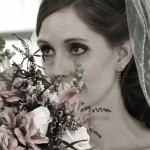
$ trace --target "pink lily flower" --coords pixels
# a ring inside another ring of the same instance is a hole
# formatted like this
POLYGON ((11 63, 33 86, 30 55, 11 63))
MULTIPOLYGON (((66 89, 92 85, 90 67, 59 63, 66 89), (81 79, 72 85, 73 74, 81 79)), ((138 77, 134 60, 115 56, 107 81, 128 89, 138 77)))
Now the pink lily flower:
POLYGON ((5 97, 7 102, 15 102, 20 100, 20 98, 16 96, 15 96, 13 91, 1 90, 0 91, 0 96, 1 96, 5 97))
POLYGON ((17 128, 15 129, 15 133, 20 142, 25 146, 30 147, 34 150, 40 150, 40 149, 36 144, 48 143, 49 140, 48 139, 46 136, 40 134, 36 128, 34 124, 33 117, 33 113, 29 112, 31 113, 29 113, 26 115, 26 119, 27 123, 25 127, 26 131, 26 132, 25 136, 19 128, 17 128))
POLYGON ((35 150, 41 150, 34 144, 48 143, 48 138, 46 136, 40 135, 34 124, 33 117, 33 113, 30 113, 26 114, 25 112, 19 113, 16 117, 14 113, 12 109, 13 108, 7 107, 6 106, 3 113, 6 120, 6 124, 9 129, 13 129, 15 134, 17 137, 17 139, 25 146, 34 148, 32 149, 35 150), (24 127, 26 131, 25 133, 22 132, 20 128, 23 127, 24 127))
POLYGON ((0 128, 0 144, 4 150, 16 150, 16 149, 18 146, 18 142, 13 136, 12 138, 12 134, 9 130, 5 125, 2 125, 0 128))

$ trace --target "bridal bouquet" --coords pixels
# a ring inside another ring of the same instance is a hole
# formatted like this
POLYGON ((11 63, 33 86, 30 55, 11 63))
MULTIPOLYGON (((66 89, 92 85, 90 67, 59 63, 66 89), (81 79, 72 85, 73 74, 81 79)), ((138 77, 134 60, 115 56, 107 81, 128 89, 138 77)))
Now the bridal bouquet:
POLYGON ((33 57, 38 57, 37 53, 39 50, 32 54, 30 52, 28 44, 23 40, 17 37, 21 42, 23 46, 23 50, 13 45, 13 47, 16 51, 20 52, 23 57, 22 63, 17 65, 14 61, 11 65, 10 59, 16 54, 5 48, 5 42, 1 37, 0 40, 0 108, 0 150, 58 150, 62 149, 85 150, 92 149, 90 143, 90 133, 95 133, 100 139, 100 134, 90 127, 89 127, 88 123, 89 115, 94 112, 98 112, 102 111, 109 112, 111 111, 109 109, 101 108, 96 108, 86 107, 81 109, 80 92, 84 86, 83 77, 83 70, 81 65, 77 62, 75 62, 75 76, 72 80, 70 84, 61 81, 61 76, 57 76, 49 80, 41 71, 42 67, 38 66, 35 62, 35 58, 33 57), (27 61, 27 69, 25 70, 22 66, 26 59, 27 61))

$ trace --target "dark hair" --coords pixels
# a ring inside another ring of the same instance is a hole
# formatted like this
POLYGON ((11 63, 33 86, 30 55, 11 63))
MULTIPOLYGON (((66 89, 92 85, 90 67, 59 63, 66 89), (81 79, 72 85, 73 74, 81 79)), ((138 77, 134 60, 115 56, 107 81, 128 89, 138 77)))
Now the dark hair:
MULTIPOLYGON (((43 0, 40 7, 37 20, 36 33, 38 36, 39 34, 42 23, 46 17, 55 12, 61 9, 67 8, 68 7, 72 7, 81 19, 93 30, 99 33, 105 37, 105 38, 111 46, 116 46, 122 44, 128 40, 129 40, 129 34, 127 20, 125 2, 125 0, 43 0)), ((122 79, 120 83, 121 85, 122 92, 124 103, 129 113, 134 117, 142 122, 146 124, 146 126, 150 128, 150 109, 143 94, 139 81, 138 75, 135 63, 133 56, 129 63, 125 69, 122 73, 122 79)))

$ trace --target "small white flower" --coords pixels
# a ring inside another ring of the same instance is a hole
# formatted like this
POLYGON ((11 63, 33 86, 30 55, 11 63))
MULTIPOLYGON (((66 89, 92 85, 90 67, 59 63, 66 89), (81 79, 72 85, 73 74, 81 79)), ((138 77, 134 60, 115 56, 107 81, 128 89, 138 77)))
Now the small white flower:
POLYGON ((53 92, 55 93, 51 93, 50 92, 49 97, 52 102, 55 102, 56 99, 58 95, 57 96, 57 92, 53 92))
POLYGON ((40 106, 42 107, 39 107, 35 109, 32 111, 34 115, 34 117, 33 117, 36 128, 38 129, 41 134, 46 135, 48 127, 49 122, 53 121, 52 120, 52 118, 50 116, 50 112, 47 107, 46 107, 40 106))

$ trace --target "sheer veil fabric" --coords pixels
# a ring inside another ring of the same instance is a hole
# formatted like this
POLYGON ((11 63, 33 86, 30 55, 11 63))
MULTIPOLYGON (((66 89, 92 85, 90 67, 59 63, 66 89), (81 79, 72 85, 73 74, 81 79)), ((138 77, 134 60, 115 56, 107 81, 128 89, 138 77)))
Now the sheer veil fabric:
POLYGON ((126 8, 128 23, 129 32, 130 36, 131 43, 134 56, 138 72, 141 86, 144 94, 149 105, 150 107, 150 0, 126 0, 126 8))

